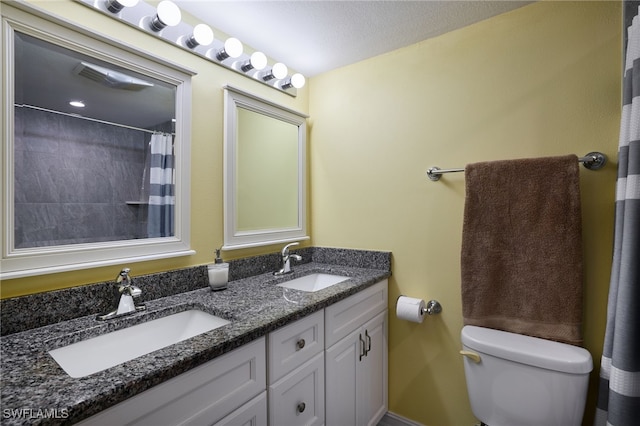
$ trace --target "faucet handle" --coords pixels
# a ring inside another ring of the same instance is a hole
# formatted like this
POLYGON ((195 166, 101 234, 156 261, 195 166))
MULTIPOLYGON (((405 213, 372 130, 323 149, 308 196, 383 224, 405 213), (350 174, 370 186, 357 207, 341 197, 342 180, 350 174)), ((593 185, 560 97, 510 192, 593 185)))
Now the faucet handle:
POLYGON ((116 282, 118 286, 118 290, 120 294, 127 295, 134 297, 138 297, 142 294, 142 290, 138 287, 134 285, 131 278, 129 274, 130 270, 129 268, 123 268, 119 274, 116 282))
POLYGON ((132 280, 129 274, 130 272, 130 268, 123 268, 118 275, 116 279, 116 286, 118 287, 118 291, 121 295, 128 289, 132 288, 132 280))
POLYGON ((124 280, 126 280, 128 282, 132 281, 129 275, 130 271, 130 268, 123 268, 120 272, 116 278, 116 283, 120 283, 124 280))

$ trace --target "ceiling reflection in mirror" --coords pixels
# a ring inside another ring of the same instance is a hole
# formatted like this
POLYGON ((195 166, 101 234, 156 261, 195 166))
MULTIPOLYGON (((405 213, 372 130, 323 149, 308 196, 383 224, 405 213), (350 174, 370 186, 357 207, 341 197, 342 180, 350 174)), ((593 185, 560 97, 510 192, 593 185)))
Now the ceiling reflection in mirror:
POLYGON ((15 249, 173 236, 173 143, 175 128, 176 86, 122 67, 16 31, 14 39, 15 58, 14 117, 14 245, 15 249), (75 102, 83 106, 72 106, 69 102, 75 102))

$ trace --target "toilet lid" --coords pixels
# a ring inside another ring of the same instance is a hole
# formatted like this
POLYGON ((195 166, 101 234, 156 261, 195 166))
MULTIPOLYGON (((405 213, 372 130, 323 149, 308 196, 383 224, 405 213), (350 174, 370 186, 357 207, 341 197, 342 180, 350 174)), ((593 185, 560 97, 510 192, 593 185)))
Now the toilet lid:
POLYGON ((478 352, 529 365, 542 368, 576 374, 589 373, 593 367, 592 359, 590 353, 584 348, 534 337, 481 327, 473 326, 464 326, 461 335, 463 345, 478 352))

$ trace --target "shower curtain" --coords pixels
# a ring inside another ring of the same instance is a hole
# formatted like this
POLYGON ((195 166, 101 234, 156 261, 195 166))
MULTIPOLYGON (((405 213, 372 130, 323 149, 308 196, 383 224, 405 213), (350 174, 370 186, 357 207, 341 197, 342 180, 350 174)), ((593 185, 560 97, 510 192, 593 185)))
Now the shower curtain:
POLYGON ((149 198, 147 232, 149 238, 173 236, 174 222, 174 212, 175 200, 174 189, 175 185, 174 172, 173 136, 165 134, 153 134, 150 142, 151 152, 149 198))
POLYGON ((628 42, 625 65, 622 114, 618 158, 618 175, 616 193, 614 249, 612 270, 609 293, 605 339, 601 364, 599 391, 595 425, 638 425, 640 421, 640 22, 637 15, 628 30, 628 42))

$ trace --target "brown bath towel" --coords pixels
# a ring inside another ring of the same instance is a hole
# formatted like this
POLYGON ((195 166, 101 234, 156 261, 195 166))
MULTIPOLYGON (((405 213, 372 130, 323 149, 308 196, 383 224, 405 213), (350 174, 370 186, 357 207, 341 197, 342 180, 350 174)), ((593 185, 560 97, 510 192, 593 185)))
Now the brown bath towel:
POLYGON ((518 333, 578 345, 582 343, 582 266, 581 219, 578 160, 574 154, 569 156, 476 163, 467 165, 465 169, 466 190, 461 257, 463 323, 518 333))

